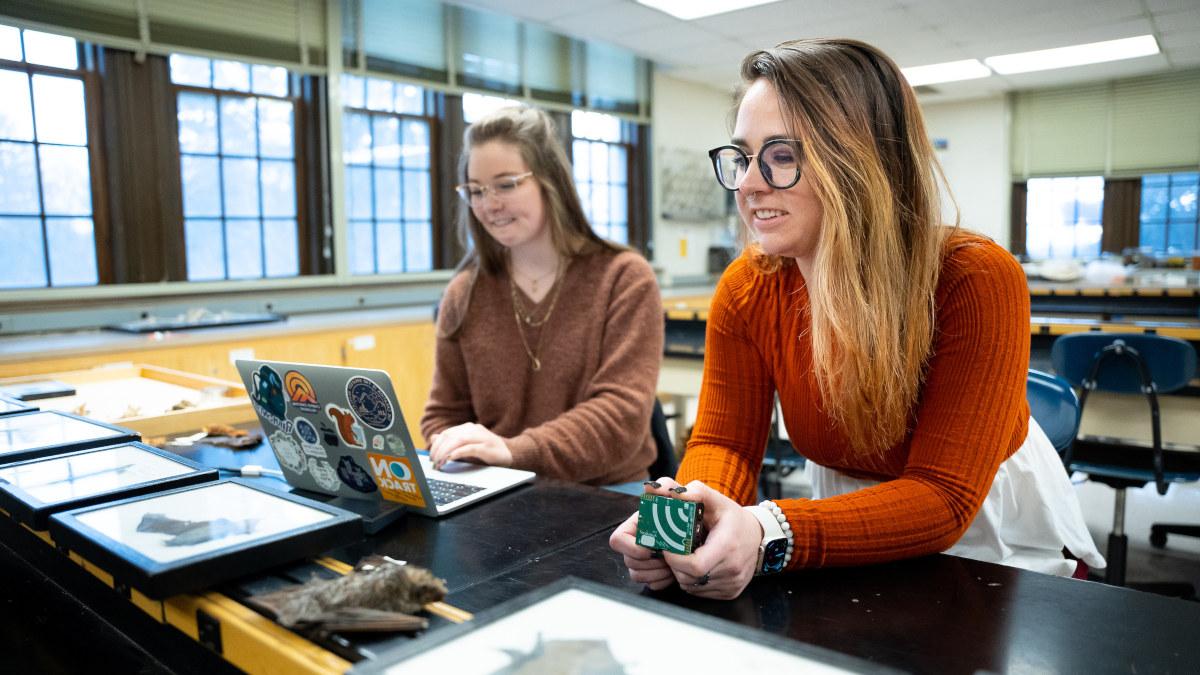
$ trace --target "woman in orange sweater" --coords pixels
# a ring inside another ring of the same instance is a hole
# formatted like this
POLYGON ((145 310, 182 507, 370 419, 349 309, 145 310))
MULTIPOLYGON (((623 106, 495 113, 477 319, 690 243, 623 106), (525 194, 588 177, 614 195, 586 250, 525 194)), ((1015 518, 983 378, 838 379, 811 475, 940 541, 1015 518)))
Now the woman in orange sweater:
POLYGON ((649 491, 704 503, 708 538, 691 556, 659 555, 635 543, 636 514, 614 531, 609 544, 623 555, 632 579, 658 589, 677 582, 689 593, 712 598, 736 598, 755 574, 811 567, 867 564, 944 552, 1068 576, 1077 566, 1061 554, 1064 548, 1093 567, 1105 566, 1084 525, 1079 505, 1055 451, 1029 414, 1024 392, 1029 353, 1029 296, 1023 272, 1011 255, 984 237, 941 225, 937 177, 939 173, 914 93, 893 61, 870 45, 848 40, 802 40, 751 54, 742 62, 743 85, 732 142, 710 152, 719 182, 735 194, 749 244, 718 282, 709 314, 703 382, 696 425, 678 476, 646 484, 649 491), (776 393, 792 444, 809 460, 814 498, 753 504, 776 393))

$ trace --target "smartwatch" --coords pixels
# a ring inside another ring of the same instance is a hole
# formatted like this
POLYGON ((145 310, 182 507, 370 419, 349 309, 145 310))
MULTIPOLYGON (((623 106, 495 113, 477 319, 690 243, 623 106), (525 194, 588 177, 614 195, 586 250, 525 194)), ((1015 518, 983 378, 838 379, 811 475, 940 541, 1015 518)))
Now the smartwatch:
POLYGON ((760 505, 743 507, 758 519, 763 531, 763 536, 760 544, 756 566, 755 575, 774 574, 783 570, 787 562, 787 553, 788 539, 780 524, 773 513, 768 509, 760 505))

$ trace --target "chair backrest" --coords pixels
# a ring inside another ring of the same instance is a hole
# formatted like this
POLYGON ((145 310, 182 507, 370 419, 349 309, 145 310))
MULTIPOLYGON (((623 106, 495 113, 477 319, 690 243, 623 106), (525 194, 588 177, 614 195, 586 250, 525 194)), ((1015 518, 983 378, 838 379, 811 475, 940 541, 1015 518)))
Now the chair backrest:
MULTIPOLYGON (((1178 338, 1146 333, 1114 333, 1088 332, 1064 335, 1056 339, 1052 347, 1051 356, 1055 371, 1074 386, 1081 386, 1101 350, 1119 340, 1138 352, 1146 364, 1151 378, 1160 393, 1175 391, 1185 386, 1196 375, 1197 355, 1191 344, 1178 338)), ((1141 378, 1133 359, 1109 357, 1096 376, 1096 390, 1122 393, 1141 393, 1141 378)))
POLYGON ((1080 421, 1080 410, 1078 398, 1068 382, 1062 378, 1051 374, 1030 369, 1027 378, 1027 396, 1032 416, 1043 430, 1057 451, 1061 453, 1069 447, 1076 437, 1080 421))
POLYGON ((670 438, 665 415, 660 402, 655 398, 650 424, 651 432, 656 448, 656 456, 654 461, 648 468, 651 480, 665 476, 674 477, 678 469, 678 464, 674 446, 670 438))

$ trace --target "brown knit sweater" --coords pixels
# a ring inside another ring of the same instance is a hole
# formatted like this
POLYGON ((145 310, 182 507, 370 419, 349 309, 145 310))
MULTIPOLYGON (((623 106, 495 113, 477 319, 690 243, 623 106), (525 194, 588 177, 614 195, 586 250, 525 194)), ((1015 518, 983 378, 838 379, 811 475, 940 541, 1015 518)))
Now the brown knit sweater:
MULTIPOLYGON (((531 350, 538 344, 538 330, 545 331, 538 354, 543 368, 535 373, 523 346, 515 320, 508 276, 464 271, 451 279, 440 307, 434 380, 420 427, 425 438, 459 423, 477 422, 504 438, 513 455, 513 466, 546 476, 599 485, 644 479, 656 453, 649 429, 663 346, 662 304, 656 280, 648 263, 638 253, 605 251, 574 259, 560 281, 563 285, 551 316, 541 328, 524 329, 531 350)), ((553 289, 532 313, 542 317, 554 294, 553 289)), ((520 296, 528 309, 531 300, 520 296)))

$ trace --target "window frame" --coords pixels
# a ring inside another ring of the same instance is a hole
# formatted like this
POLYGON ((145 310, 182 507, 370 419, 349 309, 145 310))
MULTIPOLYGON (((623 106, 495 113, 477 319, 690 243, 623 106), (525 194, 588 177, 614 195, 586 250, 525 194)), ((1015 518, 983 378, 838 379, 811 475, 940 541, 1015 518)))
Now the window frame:
MULTIPOLYGON (((1052 239, 1049 244, 1049 256, 1036 258, 1048 260, 1059 259, 1076 259, 1093 257, 1091 253, 1080 253, 1078 245, 1077 229, 1081 226, 1079 222, 1080 202, 1078 191, 1078 180, 1089 178, 1098 178, 1102 181, 1100 201, 1097 216, 1097 225, 1100 229, 1100 237, 1097 242, 1097 251, 1094 257, 1099 257, 1104 252, 1105 208, 1109 178, 1101 173, 1084 175, 1031 177, 1020 184, 1020 192, 1024 198, 1022 207, 1019 211, 1022 221, 1019 225, 1015 222, 1019 209, 1013 208, 1013 232, 1020 231, 1022 235, 1019 246, 1020 252, 1027 257, 1033 258, 1028 248, 1030 231, 1029 218, 1031 211, 1029 207, 1030 190, 1029 183, 1036 180, 1055 180, 1070 179, 1076 181, 1076 194, 1073 200, 1074 210, 1073 222, 1069 226, 1072 231, 1071 256, 1055 256, 1054 243, 1052 239)), ((1019 191, 1014 188, 1014 196, 1019 191)), ((1013 249, 1017 248, 1014 241, 1013 249)))
POLYGON ((1196 186, 1200 194, 1200 174, 1195 170, 1159 172, 1142 174, 1141 179, 1140 197, 1137 222, 1138 226, 1138 248, 1149 248, 1142 240, 1142 228, 1147 225, 1161 226, 1164 244, 1161 250, 1153 249, 1153 255, 1167 255, 1171 248, 1170 234, 1172 224, 1191 224, 1193 242, 1190 248, 1175 248, 1178 255, 1190 256, 1193 250, 1200 250, 1200 208, 1196 208, 1196 215, 1189 221, 1172 219, 1171 194, 1176 185, 1176 178, 1185 175, 1193 177, 1185 183, 1179 182, 1183 185, 1196 186), (1166 185, 1148 186, 1153 189, 1162 188, 1166 190, 1167 200, 1163 218, 1147 222, 1143 220, 1141 207, 1144 203, 1144 196, 1147 188, 1145 180, 1150 177, 1167 177, 1166 185))
MULTIPOLYGON (((343 128, 348 114, 366 115, 370 121, 375 117, 396 118, 400 126, 399 134, 403 139, 403 123, 406 119, 424 122, 427 126, 429 141, 429 165, 427 169, 407 169, 402 160, 398 167, 402 181, 405 171, 424 172, 428 174, 430 219, 429 217, 431 270, 407 271, 407 239, 404 234, 406 224, 414 221, 404 217, 403 200, 401 204, 400 222, 403 268, 400 272, 379 272, 379 262, 377 229, 381 220, 375 215, 375 170, 380 167, 373 160, 365 164, 351 164, 345 161, 345 137, 343 133, 342 160, 339 165, 344 174, 343 189, 345 193, 342 197, 347 206, 345 215, 346 227, 347 264, 346 275, 355 279, 366 279, 396 275, 423 274, 444 269, 440 256, 439 223, 441 201, 438 188, 439 152, 438 118, 429 114, 428 91, 423 92, 425 114, 405 113, 342 105, 343 128), (350 167, 369 168, 371 172, 372 201, 372 216, 368 219, 352 217, 349 207, 350 184, 349 173, 350 167), (351 244, 351 232, 355 223, 368 221, 372 224, 373 253, 372 260, 373 272, 356 273, 353 266, 351 244)), ((375 148, 375 140, 372 134, 372 155, 375 148)), ((373 135, 374 126, 373 120, 370 126, 373 135)), ((404 190, 401 186, 401 201, 404 190)))
MULTIPOLYGON (((308 144, 307 134, 301 131, 306 110, 300 74, 287 70, 288 92, 286 96, 177 83, 171 80, 168 63, 168 86, 175 110, 174 125, 176 142, 173 147, 176 161, 180 168, 179 185, 182 218, 179 224, 182 233, 180 253, 184 259, 184 281, 191 281, 187 276, 187 263, 186 224, 189 219, 183 197, 185 190, 183 183, 182 163, 185 156, 216 158, 218 164, 219 190, 222 214, 216 217, 193 217, 193 219, 215 220, 221 223, 224 274, 223 278, 198 280, 208 282, 232 282, 274 279, 279 280, 306 277, 307 242, 310 237, 308 191, 303 188, 308 183, 308 144), (258 134, 259 114, 256 107, 256 146, 254 155, 226 155, 223 150, 220 120, 221 102, 226 96, 247 99, 266 99, 289 102, 292 106, 292 145, 293 187, 295 198, 295 207, 297 274, 274 276, 268 274, 266 260, 266 221, 285 218, 269 218, 263 213, 262 194, 262 161, 279 159, 261 155, 261 139, 258 134), (184 152, 179 140, 178 100, 181 93, 193 93, 216 98, 217 131, 217 150, 213 154, 184 152), (225 212, 224 161, 226 157, 245 159, 253 158, 257 164, 259 213, 256 217, 242 216, 229 217, 225 212), (226 229, 229 221, 248 221, 256 219, 259 225, 262 275, 252 277, 231 277, 226 229)), ((238 61, 250 67, 261 65, 246 61, 238 61)), ((210 69, 213 61, 230 59, 210 58, 210 69)))
MULTIPOLYGON (((113 259, 103 244, 111 240, 111 224, 105 167, 107 159, 104 152, 102 115, 100 109, 102 104, 100 75, 93 69, 95 63, 90 45, 76 40, 77 68, 71 69, 0 58, 0 69, 24 72, 29 84, 31 105, 33 101, 32 77, 37 74, 75 79, 82 81, 85 107, 84 123, 88 141, 82 146, 65 146, 38 140, 35 127, 35 138, 30 141, 5 139, 5 142, 28 143, 34 147, 34 168, 37 175, 39 211, 36 216, 40 222, 46 283, 42 285, 17 287, 0 291, 2 293, 48 289, 75 289, 101 286, 113 283, 113 259), (93 249, 96 260, 97 280, 95 284, 80 284, 60 286, 53 285, 47 229, 47 217, 45 207, 41 174, 40 149, 42 145, 69 147, 85 147, 88 152, 89 184, 91 195, 91 218, 93 225, 93 249)), ((20 27, 23 42, 25 29, 20 27)), ((31 108, 31 115, 36 116, 36 111, 31 108)))

